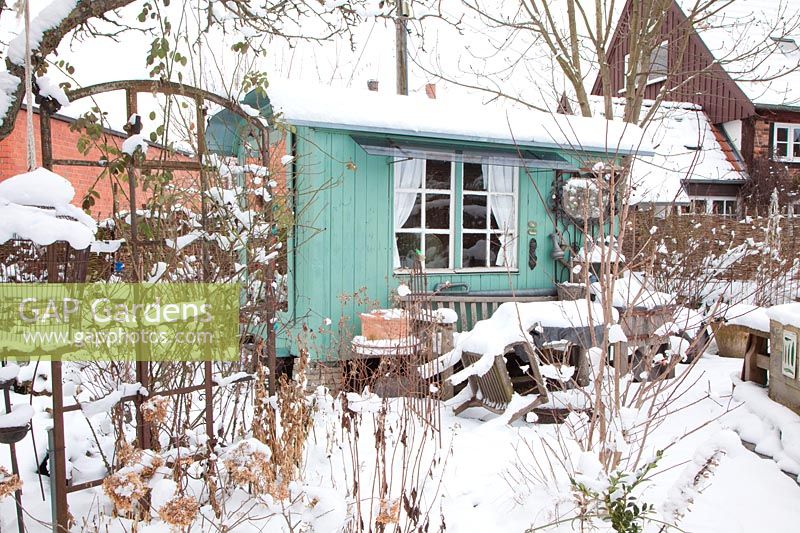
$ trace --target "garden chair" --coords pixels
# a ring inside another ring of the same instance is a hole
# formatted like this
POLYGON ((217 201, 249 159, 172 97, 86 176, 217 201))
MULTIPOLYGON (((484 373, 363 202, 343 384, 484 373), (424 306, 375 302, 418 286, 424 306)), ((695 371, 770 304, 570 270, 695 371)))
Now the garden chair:
MULTIPOLYGON (((497 355, 489 371, 481 376, 468 376, 468 386, 471 392, 471 396, 468 400, 454 408, 454 414, 458 415, 470 407, 481 407, 493 413, 503 415, 511 403, 514 393, 513 385, 507 369, 504 357, 497 355)), ((522 349, 528 353, 531 366, 531 371, 540 394, 532 401, 510 415, 509 423, 516 421, 532 410, 548 401, 547 391, 541 376, 536 357, 528 345, 524 344, 507 347, 507 352, 522 349)), ((477 362, 482 356, 466 351, 462 353, 462 362, 465 368, 477 362)))

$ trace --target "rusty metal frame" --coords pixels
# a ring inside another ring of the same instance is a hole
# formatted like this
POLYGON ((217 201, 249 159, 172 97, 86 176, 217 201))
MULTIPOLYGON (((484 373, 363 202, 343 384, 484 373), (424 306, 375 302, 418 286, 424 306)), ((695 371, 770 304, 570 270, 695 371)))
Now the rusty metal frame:
MULTIPOLYGON (((268 166, 269 129, 259 120, 249 115, 238 103, 220 95, 199 88, 168 81, 138 80, 125 80, 97 84, 67 92, 69 100, 73 101, 107 92, 124 91, 128 118, 138 112, 137 95, 143 93, 186 97, 194 100, 197 116, 197 131, 198 147, 195 161, 136 161, 132 159, 127 166, 131 223, 130 247, 134 258, 141 257, 138 247, 154 243, 140 239, 137 233, 136 182, 136 170, 179 170, 199 172, 202 192, 208 189, 207 168, 203 163, 203 156, 206 152, 205 133, 205 101, 213 102, 244 118, 257 132, 262 145, 263 165, 268 166)), ((64 406, 62 367, 61 361, 51 361, 54 427, 52 433, 53 471, 49 473, 55 486, 53 530, 59 532, 69 531, 71 519, 67 499, 68 494, 100 485, 104 479, 93 480, 72 486, 68 484, 66 476, 64 413, 79 410, 80 405, 64 406)), ((49 170, 56 166, 105 167, 104 162, 78 159, 58 159, 53 157, 50 117, 58 110, 52 99, 44 98, 40 106, 40 135, 43 166, 49 170)), ((213 431, 213 394, 215 385, 212 380, 212 363, 207 360, 204 364, 204 384, 161 391, 150 391, 150 396, 175 396, 200 391, 205 391, 205 420, 209 451, 217 443, 213 431)), ((141 394, 123 397, 120 402, 132 401, 135 405, 137 441, 142 449, 150 448, 151 427, 143 418, 141 394)), ((275 393, 276 356, 274 332, 268 332, 265 346, 270 373, 269 385, 270 395, 275 393)), ((137 357, 136 376, 143 388, 150 387, 150 365, 137 357)), ((267 295, 267 316, 271 319, 276 312, 275 296, 271 291, 267 295)), ((208 245, 203 239, 203 280, 208 279, 208 245)), ((208 209, 206 195, 201 193, 201 221, 205 228, 208 209)), ((142 279, 141 265, 133 265, 134 280, 142 279)), ((138 133, 126 126, 128 137, 138 133)), ((267 274, 274 276, 274 268, 270 263, 267 274)))

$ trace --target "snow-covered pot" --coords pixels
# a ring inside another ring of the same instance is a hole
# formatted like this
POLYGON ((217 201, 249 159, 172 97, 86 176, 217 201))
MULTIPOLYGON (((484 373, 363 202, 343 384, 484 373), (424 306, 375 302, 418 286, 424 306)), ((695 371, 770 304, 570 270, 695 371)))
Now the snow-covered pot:
POLYGON ((22 440, 30 430, 33 413, 33 408, 25 402, 14 406, 10 413, 0 414, 0 443, 7 444, 13 444, 22 440))
POLYGON ((675 312, 675 305, 659 305, 651 308, 643 307, 637 307, 628 309, 618 308, 620 315, 620 323, 627 338, 632 345, 639 345, 651 342, 656 335, 656 331, 673 319, 675 312))
POLYGON ((586 298, 587 286, 583 283, 558 283, 556 284, 558 299, 561 301, 571 301, 584 299, 586 298))
POLYGON ((362 336, 368 340, 393 339, 400 339, 408 336, 408 322, 406 314, 402 309, 383 309, 373 311, 369 313, 361 313, 360 317, 362 329, 362 336))
POLYGON ((723 357, 740 358, 744 358, 747 349, 748 333, 742 326, 730 324, 720 323, 712 326, 718 350, 718 354, 723 357))

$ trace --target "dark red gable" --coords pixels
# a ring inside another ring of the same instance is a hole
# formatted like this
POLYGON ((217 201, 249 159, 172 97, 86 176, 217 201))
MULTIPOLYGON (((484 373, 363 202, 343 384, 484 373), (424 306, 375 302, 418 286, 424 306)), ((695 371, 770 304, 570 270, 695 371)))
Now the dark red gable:
MULTIPOLYGON (((685 35, 688 27, 687 19, 674 0, 671 5, 661 32, 664 40, 669 41, 669 66, 670 76, 668 80, 648 85, 645 90, 645 99, 656 99, 667 82, 669 90, 663 100, 681 102, 690 102, 701 105, 713 123, 717 124, 749 117, 755 114, 754 106, 722 67, 713 63, 713 55, 693 28, 687 42, 685 35), (679 68, 675 66, 679 59, 681 46, 686 46, 686 50, 681 59, 679 68)), ((618 23, 608 51, 613 96, 622 96, 625 75, 624 70, 625 58, 628 48, 628 23, 632 0, 628 0, 618 23)), ((603 95, 599 76, 592 89, 592 95, 603 95)))

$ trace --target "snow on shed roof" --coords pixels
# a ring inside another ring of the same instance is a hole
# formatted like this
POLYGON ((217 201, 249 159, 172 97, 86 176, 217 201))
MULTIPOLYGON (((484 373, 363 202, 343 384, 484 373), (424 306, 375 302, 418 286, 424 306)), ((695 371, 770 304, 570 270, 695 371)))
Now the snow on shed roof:
MULTIPOLYGON (((631 203, 688 203, 689 199, 682 185, 682 181, 725 181, 732 182, 745 180, 745 176, 731 163, 713 132, 712 125, 700 106, 690 103, 662 102, 651 121, 645 127, 644 138, 653 148, 653 155, 636 155, 631 168, 632 192, 631 203)), ((591 97, 591 106, 594 113, 599 116, 603 114, 603 97, 591 97)), ((615 98, 613 107, 615 115, 618 119, 624 115, 625 99, 615 98)), ((645 117, 655 102, 646 99, 643 104, 641 114, 645 117)))
POLYGON ((442 139, 547 147, 625 155, 640 152, 649 152, 650 147, 642 141, 642 130, 633 125, 601 119, 557 115, 531 110, 483 104, 479 100, 447 95, 437 100, 418 96, 406 96, 374 91, 338 88, 283 81, 271 80, 267 93, 276 113, 281 113, 283 120, 294 125, 336 128, 365 132, 431 137, 442 139))
MULTIPOLYGON (((733 0, 721 9, 715 4, 712 9, 720 10, 696 26, 696 30, 715 58, 755 105, 800 106, 800 11, 796 0, 733 0)), ((686 13, 691 13, 697 4, 697 0, 677 0, 678 6, 686 13)))

